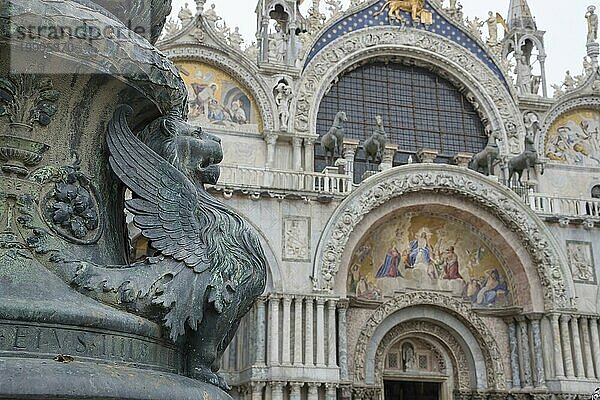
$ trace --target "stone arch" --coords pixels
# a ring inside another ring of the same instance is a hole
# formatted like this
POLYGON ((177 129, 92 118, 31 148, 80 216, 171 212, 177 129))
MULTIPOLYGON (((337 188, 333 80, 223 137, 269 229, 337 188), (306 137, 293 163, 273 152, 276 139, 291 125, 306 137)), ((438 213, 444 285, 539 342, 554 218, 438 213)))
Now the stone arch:
POLYGON ((305 135, 317 136, 316 127, 316 118, 320 102, 331 84, 341 73, 356 64, 377 57, 385 56, 410 58, 431 66, 443 72, 443 76, 455 84, 464 87, 465 94, 476 104, 492 129, 500 132, 504 139, 501 144, 503 151, 508 154, 506 126, 511 123, 518 127, 517 132, 524 132, 523 122, 517 117, 520 113, 514 100, 516 96, 513 89, 508 87, 481 61, 461 46, 440 36, 412 28, 401 29, 389 26, 382 26, 363 29, 347 34, 331 42, 310 61, 297 85, 294 113, 297 131, 305 135))
POLYGON ((453 379, 453 383, 452 387, 456 386, 461 390, 467 390, 476 386, 469 375, 468 360, 458 341, 443 328, 430 321, 420 320, 413 320, 397 325, 386 333, 378 345, 373 364, 374 372, 374 380, 375 384, 380 384, 383 380, 383 373, 385 369, 385 359, 390 349, 397 343, 405 339, 416 338, 423 341, 428 342, 443 359, 448 377, 453 379))
MULTIPOLYGON (((484 389, 505 390, 504 366, 501 361, 503 357, 495 338, 485 323, 464 303, 440 294, 427 292, 412 292, 404 294, 400 294, 378 307, 363 326, 356 345, 354 355, 354 379, 362 384, 377 385, 375 378, 375 361, 377 357, 377 350, 387 334, 398 326, 411 321, 425 321, 425 327, 437 330, 436 335, 449 346, 454 342, 458 343, 465 356, 469 370, 475 377, 474 382, 469 383, 470 389, 484 389), (450 335, 443 339, 444 334, 450 335)), ((463 389, 467 386, 463 379, 462 383, 463 389)))
POLYGON ((273 116, 276 115, 276 106, 271 91, 266 83, 259 76, 258 69, 249 60, 242 56, 237 59, 233 59, 228 55, 221 51, 216 49, 203 47, 196 44, 178 44, 164 50, 165 55, 173 62, 180 61, 197 61, 210 65, 227 73, 245 87, 254 98, 257 104, 264 126, 264 131, 272 131, 278 129, 277 122, 273 116))
POLYGON ((335 279, 341 265, 341 260, 351 235, 368 214, 393 199, 413 193, 439 193, 464 199, 494 216, 513 231, 528 254, 539 278, 543 292, 543 302, 546 309, 560 309, 569 307, 574 291, 565 255, 547 227, 521 199, 506 187, 470 170, 454 166, 431 164, 413 164, 393 168, 369 178, 343 201, 333 214, 324 230, 316 252, 313 275, 315 279, 314 291, 333 291, 336 286, 335 279))

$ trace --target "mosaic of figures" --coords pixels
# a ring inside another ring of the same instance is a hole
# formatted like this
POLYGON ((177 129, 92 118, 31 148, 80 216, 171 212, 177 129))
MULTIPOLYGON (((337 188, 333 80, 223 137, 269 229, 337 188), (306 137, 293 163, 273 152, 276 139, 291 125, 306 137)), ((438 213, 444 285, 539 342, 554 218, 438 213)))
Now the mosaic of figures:
POLYGON ((189 93, 189 118, 192 123, 203 124, 209 124, 215 127, 221 126, 236 130, 252 132, 258 132, 262 122, 257 110, 256 102, 248 91, 234 79, 226 73, 208 65, 200 63, 182 62, 178 66, 189 93))
POLYGON ((572 275, 575 282, 582 283, 587 283, 594 284, 596 281, 596 275, 594 270, 595 266, 594 265, 592 244, 588 242, 571 241, 567 241, 567 250, 568 256, 571 266, 572 275))
POLYGON ((574 110, 565 114, 556 121, 551 127, 548 133, 546 141, 546 156, 553 161, 559 161, 577 165, 592 166, 600 166, 600 112, 588 109, 582 110, 574 110))
POLYGON ((501 262, 491 247, 482 240, 479 234, 466 224, 447 216, 437 215, 405 214, 388 218, 375 226, 366 234, 357 247, 351 259, 348 282, 348 291, 360 298, 377 300, 386 295, 392 295, 396 292, 411 289, 451 292, 455 296, 465 298, 476 307, 502 307, 512 305, 511 286, 501 262))

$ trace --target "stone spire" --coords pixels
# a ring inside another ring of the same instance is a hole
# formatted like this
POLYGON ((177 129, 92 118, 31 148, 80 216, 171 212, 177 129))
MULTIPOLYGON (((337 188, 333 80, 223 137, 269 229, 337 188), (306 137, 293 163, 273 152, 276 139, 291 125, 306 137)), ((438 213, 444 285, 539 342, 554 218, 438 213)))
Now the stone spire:
POLYGON ((546 56, 544 42, 544 36, 545 32, 538 29, 535 19, 528 4, 527 0, 511 0, 506 21, 508 30, 503 42, 503 57, 508 58, 512 55, 515 64, 516 84, 519 94, 523 96, 534 96, 541 95, 547 98, 547 85, 545 67, 546 56))
POLYGON ((516 28, 521 28, 528 29, 537 30, 537 28, 535 20, 528 5, 527 0, 511 0, 510 2, 508 15, 507 20, 507 25, 511 31, 516 28))

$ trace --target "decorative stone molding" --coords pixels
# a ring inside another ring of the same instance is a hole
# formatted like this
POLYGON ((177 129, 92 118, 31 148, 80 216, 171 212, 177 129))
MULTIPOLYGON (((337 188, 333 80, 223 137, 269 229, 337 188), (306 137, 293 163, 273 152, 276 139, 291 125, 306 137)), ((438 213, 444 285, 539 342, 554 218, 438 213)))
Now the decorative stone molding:
MULTIPOLYGON (((454 371, 457 387, 461 390, 468 390, 470 386, 469 367, 467 358, 459 343, 453 335, 443 328, 433 323, 426 321, 411 321, 398 325, 387 333, 378 346, 374 363, 375 365, 375 382, 382 383, 382 374, 385 368, 385 357, 391 346, 401 339, 410 336, 415 336, 425 341, 427 337, 434 338, 436 343, 434 347, 435 352, 441 351, 437 346, 443 343, 443 351, 447 353, 451 358, 454 365, 454 371)), ((487 374, 494 373, 488 369, 487 374)))
POLYGON ((378 326, 387 318, 401 309, 418 305, 426 305, 441 308, 445 311, 449 312, 463 322, 476 339, 485 359, 488 387, 492 389, 503 390, 505 386, 504 369, 502 362, 503 358, 493 334, 475 312, 467 304, 437 293, 423 292, 413 292, 399 295, 378 307, 364 325, 357 342, 354 355, 355 379, 364 382, 368 348, 369 343, 378 326))
POLYGON ((279 129, 273 116, 277 114, 277 108, 273 97, 266 83, 261 79, 256 67, 252 65, 246 65, 241 61, 233 59, 219 50, 205 47, 197 43, 178 43, 162 50, 171 61, 199 61, 210 65, 220 69, 227 73, 234 78, 250 92, 254 97, 258 106, 261 117, 263 121, 265 131, 275 131, 279 129))
MULTIPOLYGON (((386 56, 396 57, 403 56, 435 66, 443 77, 465 86, 463 90, 477 103, 477 109, 489 122, 492 129, 501 132, 504 139, 506 138, 505 124, 511 122, 520 128, 518 132, 524 132, 522 121, 517 117, 520 113, 513 96, 502 82, 487 66, 468 51, 449 40, 435 34, 412 28, 401 29, 397 27, 384 26, 364 29, 343 36, 329 44, 315 56, 307 66, 300 80, 296 86, 298 95, 295 100, 295 112, 296 130, 302 133, 316 134, 316 119, 320 102, 331 82, 343 71, 359 62, 375 57, 386 56)), ((503 154, 507 154, 506 141, 502 140, 503 154)))
POLYGON ((414 164, 394 168, 378 174, 364 183, 344 200, 332 215, 324 231, 316 253, 313 275, 315 291, 333 291, 335 282, 335 278, 340 268, 341 258, 352 232, 366 215, 392 199, 420 191, 444 193, 462 197, 497 217, 518 235, 536 267, 543 287, 545 304, 548 309, 570 308, 569 297, 573 297, 573 286, 568 269, 566 258, 547 227, 521 199, 506 187, 490 180, 475 172, 454 166, 433 164, 414 164))

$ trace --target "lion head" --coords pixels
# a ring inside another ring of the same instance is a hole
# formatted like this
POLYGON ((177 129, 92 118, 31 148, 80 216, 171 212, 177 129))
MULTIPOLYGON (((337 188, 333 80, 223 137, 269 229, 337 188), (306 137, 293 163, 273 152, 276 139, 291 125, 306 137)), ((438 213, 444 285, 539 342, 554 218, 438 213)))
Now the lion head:
POLYGON ((218 165, 223 159, 223 152, 220 138, 205 132, 199 127, 194 126, 185 121, 180 115, 173 113, 155 120, 151 123, 139 134, 139 138, 154 151, 181 171, 195 183, 204 184, 216 184, 220 174, 218 165))

